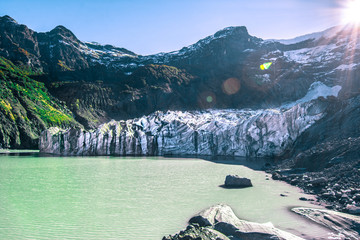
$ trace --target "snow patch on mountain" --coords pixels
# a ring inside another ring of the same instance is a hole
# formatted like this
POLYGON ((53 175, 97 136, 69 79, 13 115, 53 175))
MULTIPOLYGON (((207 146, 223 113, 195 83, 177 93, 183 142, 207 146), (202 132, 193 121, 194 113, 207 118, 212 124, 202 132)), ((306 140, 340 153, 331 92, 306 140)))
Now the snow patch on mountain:
POLYGON ((298 104, 304 103, 318 98, 319 97, 324 97, 333 96, 337 97, 339 92, 340 91, 342 87, 338 85, 331 87, 325 85, 324 83, 318 81, 313 83, 312 83, 306 95, 302 98, 296 101, 282 105, 279 109, 288 109, 298 104))
POLYGON ((86 54, 99 56, 104 55, 115 57, 135 57, 134 55, 127 53, 124 52, 115 48, 116 47, 108 49, 103 46, 99 45, 98 44, 99 48, 95 48, 91 46, 93 46, 96 44, 92 43, 90 44, 86 44, 86 46, 84 46, 83 50, 86 54))
POLYGON ((91 61, 94 62, 108 66, 113 62, 119 61, 120 59, 125 58, 137 58, 137 55, 125 49, 116 47, 111 45, 102 45, 96 42, 85 42, 81 43, 78 49, 80 51, 86 55, 90 57, 91 61))
POLYGON ((339 46, 335 44, 330 44, 328 45, 323 45, 311 48, 304 48, 296 50, 286 51, 284 52, 284 56, 288 58, 291 62, 292 61, 303 64, 308 64, 312 62, 320 62, 329 61, 337 57, 339 55, 334 50, 338 48, 339 48, 339 46))

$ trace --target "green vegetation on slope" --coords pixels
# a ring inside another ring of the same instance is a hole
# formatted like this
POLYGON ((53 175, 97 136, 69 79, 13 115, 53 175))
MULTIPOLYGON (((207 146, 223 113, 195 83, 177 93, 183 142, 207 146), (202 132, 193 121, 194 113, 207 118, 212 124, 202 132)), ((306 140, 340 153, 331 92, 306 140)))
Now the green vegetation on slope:
POLYGON ((36 148, 39 135, 43 130, 51 126, 68 127, 81 127, 74 119, 71 112, 56 99, 49 94, 43 83, 37 82, 28 76, 35 73, 30 69, 22 67, 16 66, 10 61, 0 56, 0 147, 7 148, 36 148))

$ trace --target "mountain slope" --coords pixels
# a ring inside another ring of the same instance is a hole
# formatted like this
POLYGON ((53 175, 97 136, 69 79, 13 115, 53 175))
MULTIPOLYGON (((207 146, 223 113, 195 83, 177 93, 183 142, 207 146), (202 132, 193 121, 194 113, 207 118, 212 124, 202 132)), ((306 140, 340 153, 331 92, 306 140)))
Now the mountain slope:
POLYGON ((148 65, 135 70, 133 74, 126 79, 120 84, 98 81, 94 83, 78 81, 66 82, 57 82, 47 84, 49 91, 56 97, 66 103, 75 115, 75 118, 87 128, 95 128, 101 124, 112 119, 123 119, 141 116, 145 114, 149 114, 157 110, 178 109, 182 109, 196 102, 196 94, 189 84, 195 82, 197 78, 191 75, 184 70, 180 70, 174 67, 163 65, 148 65), (187 93, 188 97, 184 98, 187 93))
POLYGON ((71 112, 64 107, 58 100, 52 97, 44 86, 44 84, 33 80, 28 75, 32 73, 30 69, 17 67, 7 59, 0 57, 0 143, 0 147, 5 148, 37 148, 38 139, 40 132, 52 126, 67 127, 81 127, 73 118, 71 112))
POLYGON ((262 108, 277 107, 286 102, 294 101, 305 96, 310 86, 315 82, 321 82, 330 87, 337 85, 342 87, 339 96, 345 99, 359 94, 360 83, 357 79, 360 75, 360 38, 357 29, 349 26, 337 27, 318 33, 307 36, 292 42, 265 41, 250 35, 245 27, 232 27, 226 28, 189 46, 173 52, 142 56, 123 48, 80 41, 71 31, 60 25, 49 32, 38 33, 18 23, 8 16, 0 17, 0 56, 5 56, 16 63, 31 67, 44 73, 35 79, 45 83, 51 94, 64 101, 74 113, 78 121, 88 128, 94 128, 113 118, 117 120, 139 117, 157 110, 192 110, 212 108, 262 108), (261 70, 260 65, 266 62, 273 62, 269 69, 261 70))
MULTIPOLYGON (((175 66, 180 69, 184 69, 193 75, 200 77, 202 83, 197 92, 212 91, 216 89, 221 89, 223 82, 230 78, 235 78, 239 80, 243 90, 234 94, 229 100, 219 103, 219 106, 230 107, 228 102, 238 102, 239 107, 258 107, 262 105, 277 104, 284 101, 292 101, 304 95, 314 79, 324 81, 331 85, 334 76, 327 77, 323 70, 321 76, 316 76, 320 67, 331 72, 345 62, 343 57, 345 49, 324 48, 325 45, 316 39, 310 39, 294 44, 283 44, 279 42, 264 41, 248 34, 246 27, 231 27, 221 30, 214 34, 178 51, 145 56, 138 55, 128 50, 108 45, 103 46, 95 43, 85 43, 77 39, 72 32, 64 27, 59 26, 49 32, 43 33, 37 33, 18 24, 8 16, 3 16, 0 21, 5 30, 5 37, 15 45, 34 55, 44 71, 50 75, 47 81, 77 81, 81 80, 93 82, 99 80, 106 82, 115 82, 119 84, 137 69, 145 65, 152 64, 175 66), (259 66, 266 61, 272 61, 273 65, 270 71, 261 71, 259 66), (328 67, 328 61, 315 64, 322 57, 333 61, 335 56, 337 61, 328 67), (259 93, 265 96, 258 98, 253 98, 248 96, 259 96, 259 93), (305 61, 313 62, 314 66, 309 66, 305 61), (31 42, 30 46, 24 42, 31 42), (36 49, 31 49, 33 44, 36 49), (302 63, 299 59, 303 59, 302 63), (323 75, 325 79, 321 79, 323 75)), ((218 100, 227 97, 219 91, 214 92, 218 100)), ((332 41, 341 43, 344 39, 344 34, 332 41)), ((324 40, 334 36, 334 33, 321 35, 324 40)), ((0 43, 0 48, 8 49, 8 45, 0 43)), ((13 60, 21 58, 16 55, 13 60)))

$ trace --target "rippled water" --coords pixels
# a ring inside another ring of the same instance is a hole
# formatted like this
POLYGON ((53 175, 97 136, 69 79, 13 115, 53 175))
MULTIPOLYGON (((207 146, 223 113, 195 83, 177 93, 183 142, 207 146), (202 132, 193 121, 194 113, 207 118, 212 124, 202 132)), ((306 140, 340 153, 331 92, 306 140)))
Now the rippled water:
POLYGON ((0 239, 108 239, 145 240, 160 239, 165 235, 172 234, 184 228, 188 219, 201 210, 217 203, 228 203, 240 218, 258 222, 272 222, 275 226, 298 235, 326 237, 328 232, 291 212, 287 208, 294 206, 312 206, 308 203, 299 201, 298 198, 303 195, 296 188, 278 181, 265 180, 266 174, 260 171, 256 171, 234 162, 228 164, 218 163, 197 159, 169 159, 157 157, 145 158, 97 157, 72 158, 68 157, 39 157, 35 154, 24 156, 12 156, 2 154, 0 158, 0 239), (254 187, 243 189, 224 189, 219 187, 227 174, 237 174, 252 179, 254 187), (288 192, 289 197, 279 197, 280 193, 288 192))

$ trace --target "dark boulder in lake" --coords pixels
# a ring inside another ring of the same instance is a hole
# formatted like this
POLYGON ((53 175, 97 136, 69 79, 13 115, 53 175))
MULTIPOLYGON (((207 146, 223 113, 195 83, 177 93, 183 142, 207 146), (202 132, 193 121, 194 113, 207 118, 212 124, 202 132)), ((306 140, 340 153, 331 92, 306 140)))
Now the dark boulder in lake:
POLYGON ((251 187, 253 186, 251 180, 247 178, 243 178, 238 176, 239 175, 227 175, 225 181, 225 183, 224 187, 229 188, 242 188, 251 187))

